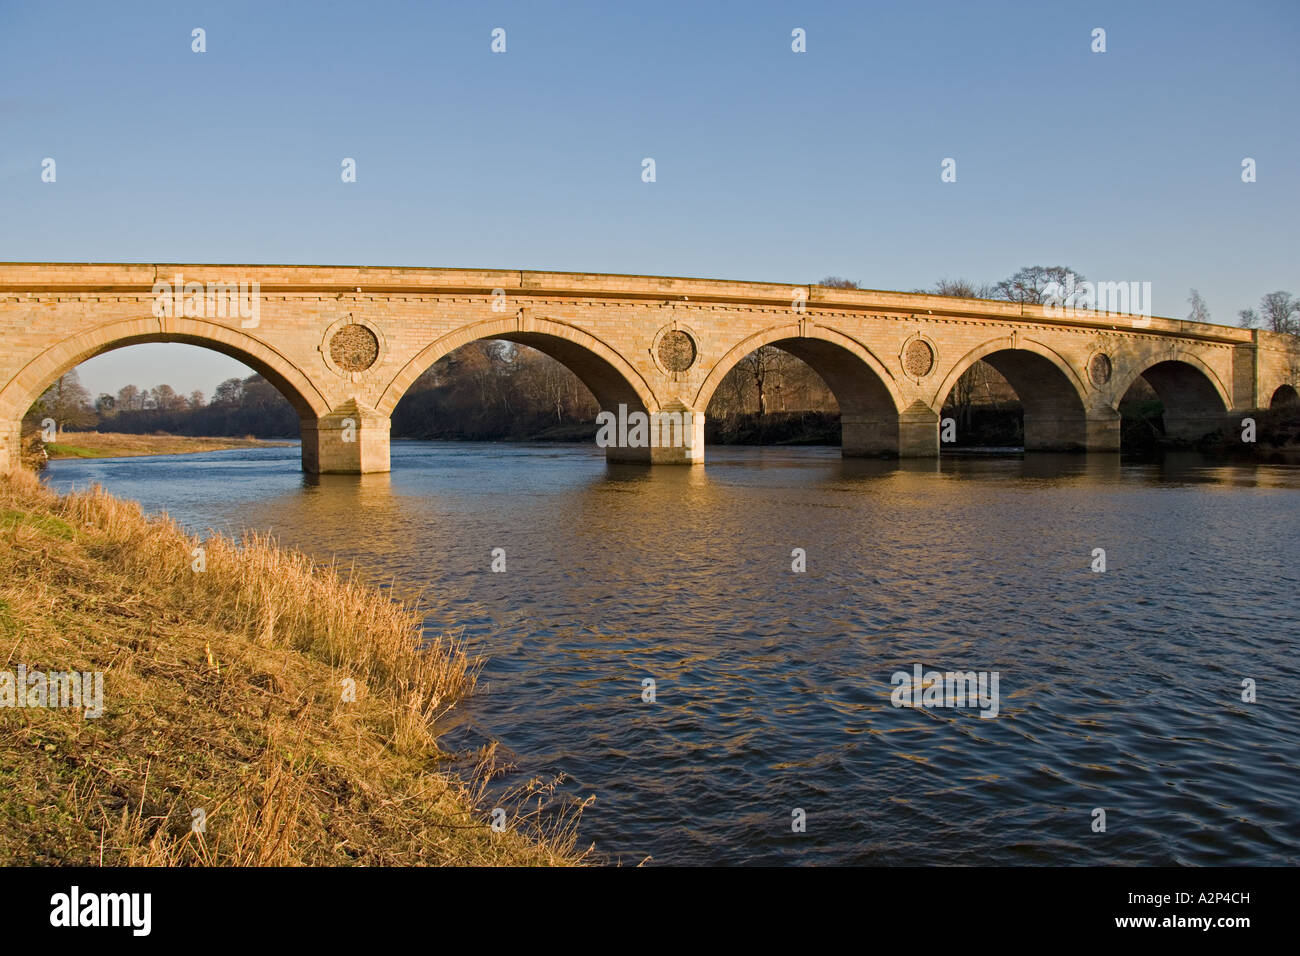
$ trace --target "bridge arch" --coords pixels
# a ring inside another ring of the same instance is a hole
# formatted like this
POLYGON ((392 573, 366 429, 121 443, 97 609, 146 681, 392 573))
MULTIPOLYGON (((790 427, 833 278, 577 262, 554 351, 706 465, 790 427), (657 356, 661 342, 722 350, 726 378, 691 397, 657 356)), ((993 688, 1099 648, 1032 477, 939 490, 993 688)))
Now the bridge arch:
POLYGON ((293 406, 303 420, 314 420, 330 411, 328 401, 306 375, 278 351, 243 330, 195 318, 180 317, 164 319, 150 317, 113 322, 80 332, 51 346, 33 359, 0 390, 0 421, 15 421, 21 419, 46 388, 64 374, 81 363, 102 353, 137 344, 152 343, 178 343, 194 345, 223 353, 251 367, 275 386, 293 406))
POLYGON ((1195 440, 1220 427, 1232 403, 1229 392, 1217 374, 1197 356, 1184 351, 1176 351, 1163 358, 1133 362, 1118 380, 1115 394, 1122 399, 1139 377, 1144 378, 1156 392, 1164 407, 1163 418, 1166 437, 1184 440, 1195 440))
POLYGON ((1300 395, 1295 387, 1289 384, 1282 384, 1275 389, 1270 399, 1269 408, 1274 409, 1293 406, 1300 404, 1300 395))
POLYGON ((446 355, 471 342, 486 339, 501 340, 531 347, 558 361, 576 375, 592 393, 602 410, 616 411, 619 405, 626 405, 629 411, 655 412, 660 409, 659 401, 640 373, 612 347, 589 333, 569 324, 549 319, 529 317, 523 320, 513 316, 483 321, 462 327, 441 337, 423 349, 402 368, 384 390, 376 410, 384 416, 389 416, 410 387, 425 371, 446 355))
POLYGON ((1040 342, 1020 336, 1007 336, 988 341, 972 349, 957 360, 933 394, 930 405, 938 413, 961 376, 980 360, 985 361, 1004 377, 1015 391, 1022 404, 1024 427, 1024 446, 1026 450, 1084 450, 1087 446, 1087 389, 1078 373, 1060 353, 1040 342))
POLYGON ((704 411, 726 375, 744 358, 763 346, 775 346, 803 361, 820 376, 835 397, 841 415, 842 453, 847 456, 898 455, 900 447, 900 415, 902 404, 896 382, 884 364, 864 345, 850 336, 831 327, 811 324, 790 323, 753 334, 732 347, 714 366, 696 393, 693 403, 695 408, 704 411))

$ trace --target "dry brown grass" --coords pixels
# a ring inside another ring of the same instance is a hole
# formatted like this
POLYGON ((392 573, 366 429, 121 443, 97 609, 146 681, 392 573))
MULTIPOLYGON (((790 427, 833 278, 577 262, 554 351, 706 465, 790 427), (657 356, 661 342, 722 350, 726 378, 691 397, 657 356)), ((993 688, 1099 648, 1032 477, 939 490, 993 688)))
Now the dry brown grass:
POLYGON ((493 754, 485 751, 479 772, 462 777, 450 771, 431 727, 473 689, 477 666, 453 636, 422 634, 419 611, 256 535, 238 543, 217 535, 202 541, 99 490, 57 497, 27 473, 0 480, 0 669, 104 671, 105 711, 97 720, 70 709, 0 709, 0 863, 116 865, 567 864, 587 858, 576 850, 577 807, 541 818, 553 788, 538 780, 509 800, 510 824, 504 833, 491 832, 486 786, 493 754), (191 828, 195 808, 207 814, 204 833, 191 828), (344 701, 343 681, 355 681, 356 702, 344 701), (197 547, 204 548, 205 570, 192 569, 197 547))
POLYGON ((194 453, 245 447, 272 447, 288 444, 281 442, 268 442, 248 436, 244 438, 186 436, 166 434, 134 434, 103 432, 79 432, 68 431, 60 433, 57 441, 44 446, 49 459, 127 457, 194 453))

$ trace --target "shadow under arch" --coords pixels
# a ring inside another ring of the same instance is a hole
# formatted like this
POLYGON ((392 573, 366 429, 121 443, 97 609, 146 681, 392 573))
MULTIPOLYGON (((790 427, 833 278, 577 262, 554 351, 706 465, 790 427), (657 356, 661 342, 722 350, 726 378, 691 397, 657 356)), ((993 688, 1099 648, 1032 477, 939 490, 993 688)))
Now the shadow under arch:
POLYGON ((0 391, 0 421, 19 421, 46 388, 69 370, 96 355, 137 344, 156 343, 177 343, 197 346, 225 354, 249 366, 269 381, 291 404, 301 419, 314 421, 329 411, 329 403, 307 376, 276 350, 242 330, 199 319, 178 317, 165 320, 165 331, 157 317, 118 321, 83 331, 48 348, 25 366, 0 391))
POLYGON ((472 324, 444 335, 423 349, 402 368, 385 389, 376 409, 387 417, 419 376, 446 355, 471 342, 486 339, 507 341, 536 349, 559 362, 576 375, 591 392, 602 410, 616 412, 620 404, 630 411, 654 412, 659 410, 659 402, 644 378, 613 348, 583 330, 559 321, 530 317, 522 323, 514 316, 472 324))
POLYGON ((1220 428, 1232 404, 1228 392, 1214 371, 1193 355, 1177 351, 1173 356, 1160 359, 1149 364, 1139 362, 1130 367, 1117 385, 1115 394, 1123 397, 1140 376, 1155 390, 1163 406, 1163 422, 1166 437, 1184 441, 1194 441, 1220 428))
POLYGON ((1300 404, 1300 395, 1295 387, 1288 384, 1281 384, 1273 393, 1270 399, 1269 408, 1274 409, 1292 407, 1300 404))
POLYGON ((961 376, 979 360, 985 361, 1004 377, 1015 391, 1023 407, 1024 450, 1083 451, 1087 443, 1086 387, 1078 374, 1061 355, 1049 347, 1031 339, 1009 336, 986 342, 963 355, 952 367, 934 394, 931 405, 939 411, 961 376))
POLYGON ((693 402, 695 408, 705 410, 726 375, 745 357, 764 346, 774 346, 802 360, 820 376, 835 397, 840 410, 842 455, 850 457, 897 456, 900 450, 900 398, 892 375, 870 350, 851 337, 830 327, 809 325, 801 335, 801 324, 796 323, 768 329, 750 336, 733 347, 714 366, 697 392, 693 402))

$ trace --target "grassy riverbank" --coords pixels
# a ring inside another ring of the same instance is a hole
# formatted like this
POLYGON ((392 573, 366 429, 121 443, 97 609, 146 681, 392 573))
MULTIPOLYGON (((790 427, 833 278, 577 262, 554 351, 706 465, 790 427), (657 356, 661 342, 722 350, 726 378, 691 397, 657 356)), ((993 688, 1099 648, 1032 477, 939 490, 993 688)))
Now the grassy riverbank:
POLYGON ((50 459, 128 457, 196 453, 237 448, 282 446, 289 443, 268 441, 252 438, 196 437, 166 434, 136 434, 89 432, 62 432, 57 441, 43 445, 50 459))
POLYGON ((482 769, 452 772, 429 727, 473 689, 477 666, 454 639, 437 635, 420 647, 420 614, 264 539, 190 538, 169 520, 146 518, 137 506, 96 491, 60 497, 22 471, 0 481, 0 671, 103 671, 103 714, 93 719, 74 708, 0 707, 0 864, 166 865, 499 864, 566 864, 580 861, 572 826, 552 826, 540 837, 526 811, 510 811, 506 832, 492 832, 482 769), (194 548, 202 546, 204 564, 196 571, 194 548), (349 681, 355 684, 355 701, 345 699, 349 681))

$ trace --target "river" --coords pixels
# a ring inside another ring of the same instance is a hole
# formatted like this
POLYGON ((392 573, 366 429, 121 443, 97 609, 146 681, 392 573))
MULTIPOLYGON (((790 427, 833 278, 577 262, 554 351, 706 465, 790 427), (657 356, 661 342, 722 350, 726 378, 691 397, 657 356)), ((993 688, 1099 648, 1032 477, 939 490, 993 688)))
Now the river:
POLYGON ((581 840, 618 863, 749 864, 1293 864, 1300 860, 1300 520, 1300 468, 1207 464, 1192 455, 1136 464, 1110 456, 980 456, 921 462, 841 461, 837 449, 710 448, 705 468, 610 466, 593 446, 394 442, 391 475, 305 477, 296 446, 169 457, 51 462, 45 480, 59 490, 94 482, 198 531, 272 530, 281 543, 355 567, 370 582, 424 595, 430 627, 463 630, 473 652, 487 656, 479 690, 444 737, 461 750, 495 738, 523 777, 564 774, 563 793, 596 798, 580 819, 581 840), (924 670, 997 672, 1000 701, 991 720, 974 707, 894 707, 892 675, 924 670), (792 571, 794 549, 805 551, 806 572, 792 571), (1244 679, 1255 681, 1255 702, 1242 701, 1244 679), (505 572, 491 571, 496 548, 504 550, 505 572), (1092 571, 1103 548, 1107 570, 1092 571))

